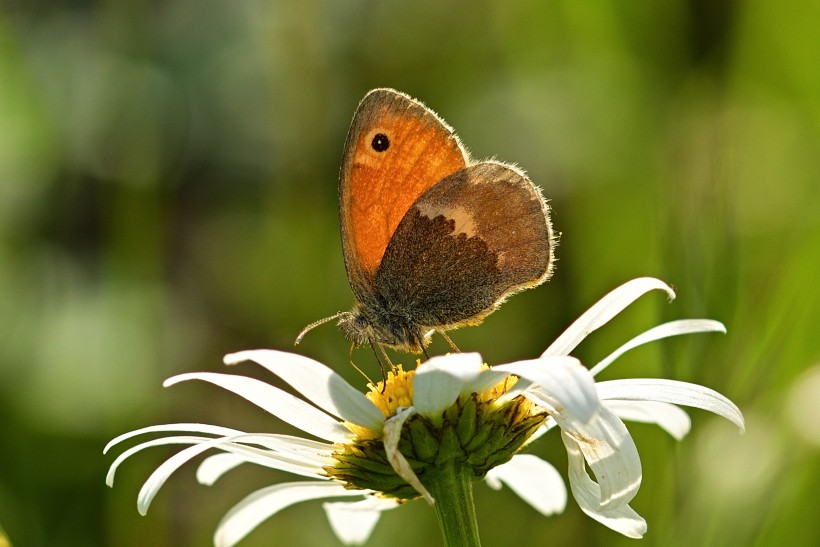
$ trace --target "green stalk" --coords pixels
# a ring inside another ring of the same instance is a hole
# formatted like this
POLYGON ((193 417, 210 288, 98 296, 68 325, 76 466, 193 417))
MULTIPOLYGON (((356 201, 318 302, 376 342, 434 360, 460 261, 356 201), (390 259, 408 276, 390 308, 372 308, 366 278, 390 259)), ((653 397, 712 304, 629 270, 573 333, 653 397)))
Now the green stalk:
POLYGON ((435 508, 437 517, 444 539, 444 547, 479 547, 480 543, 472 489, 472 473, 470 468, 458 465, 453 462, 448 462, 437 469, 436 477, 425 485, 435 500, 435 508))

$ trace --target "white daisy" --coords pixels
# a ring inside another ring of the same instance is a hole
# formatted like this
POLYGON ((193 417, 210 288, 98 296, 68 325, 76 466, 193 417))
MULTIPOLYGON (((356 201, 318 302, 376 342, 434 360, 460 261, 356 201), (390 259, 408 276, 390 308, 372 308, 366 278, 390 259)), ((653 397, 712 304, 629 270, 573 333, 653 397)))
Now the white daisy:
POLYGON ((319 440, 274 434, 252 433, 203 424, 171 424, 144 428, 115 438, 104 450, 136 435, 172 432, 183 434, 152 439, 126 450, 113 462, 106 480, 110 486, 119 463, 144 448, 165 444, 191 444, 165 462, 148 478, 138 497, 138 509, 143 515, 166 478, 184 463, 211 449, 222 451, 201 462, 196 478, 208 486, 228 471, 247 462, 287 471, 312 480, 272 485, 252 493, 228 512, 218 526, 213 540, 217 546, 234 545, 258 525, 285 507, 307 500, 352 497, 359 500, 323 504, 334 532, 345 544, 363 544, 383 511, 420 496, 435 506, 448 545, 477 535, 471 489, 473 479, 484 477, 494 489, 506 484, 545 516, 564 510, 567 492, 557 471, 547 462, 519 451, 529 442, 557 424, 568 453, 570 489, 582 509, 594 519, 630 537, 642 537, 647 523, 628 506, 642 480, 637 449, 620 418, 655 423, 680 439, 689 429, 688 416, 675 405, 695 406, 717 413, 743 428, 742 414, 727 398, 705 387, 671 380, 641 379, 594 382, 594 375, 626 351, 653 340, 693 332, 724 331, 721 323, 705 320, 678 321, 661 325, 633 339, 589 371, 569 354, 588 334, 610 320, 638 297, 652 290, 664 290, 673 298, 673 290, 658 280, 640 277, 609 293, 571 326, 537 359, 487 368, 479 354, 467 353, 435 357, 410 372, 399 367, 364 395, 330 369, 306 357, 272 350, 246 351, 225 356, 226 365, 253 360, 289 384, 304 400, 254 378, 214 373, 188 373, 168 379, 165 386, 188 380, 204 380, 233 392, 319 440))

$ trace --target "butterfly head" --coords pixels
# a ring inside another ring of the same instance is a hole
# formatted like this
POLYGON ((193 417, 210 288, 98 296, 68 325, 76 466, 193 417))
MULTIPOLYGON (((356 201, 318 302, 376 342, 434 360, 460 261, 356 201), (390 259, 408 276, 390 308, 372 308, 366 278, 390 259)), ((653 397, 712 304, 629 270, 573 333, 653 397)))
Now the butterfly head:
POLYGON ((346 338, 357 345, 364 345, 374 343, 393 348, 399 351, 414 353, 421 353, 429 341, 432 331, 425 332, 409 318, 391 314, 380 308, 371 306, 367 307, 357 303, 351 311, 339 314, 338 326, 346 338))

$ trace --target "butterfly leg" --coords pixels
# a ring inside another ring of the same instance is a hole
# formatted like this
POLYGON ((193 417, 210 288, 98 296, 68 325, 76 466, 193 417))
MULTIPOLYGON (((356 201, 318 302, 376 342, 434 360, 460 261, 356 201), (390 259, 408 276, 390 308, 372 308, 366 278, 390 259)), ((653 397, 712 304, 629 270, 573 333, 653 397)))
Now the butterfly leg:
POLYGON ((460 349, 459 349, 448 335, 443 331, 438 331, 456 353, 461 353, 460 349))
POLYGON ((382 356, 388 365, 391 371, 395 372, 396 368, 387 354, 382 344, 377 344, 381 352, 382 356))
POLYGON ((371 341, 369 343, 380 368, 382 379, 382 388, 381 393, 383 393, 387 382, 387 368, 384 363, 385 361, 392 372, 396 373, 396 368, 390 359, 382 345, 371 341), (380 359, 375 347, 377 344, 384 360, 384 362, 380 359))
MULTIPOLYGON (((367 384, 376 385, 354 362, 352 358, 352 353, 356 343, 352 343, 349 352, 349 364, 369 383, 367 384)), ((382 375, 384 379, 384 374, 382 371, 382 375)), ((378 356, 376 356, 376 357, 378 361, 378 356)), ((381 363, 380 361, 380 369, 381 367, 381 363)))

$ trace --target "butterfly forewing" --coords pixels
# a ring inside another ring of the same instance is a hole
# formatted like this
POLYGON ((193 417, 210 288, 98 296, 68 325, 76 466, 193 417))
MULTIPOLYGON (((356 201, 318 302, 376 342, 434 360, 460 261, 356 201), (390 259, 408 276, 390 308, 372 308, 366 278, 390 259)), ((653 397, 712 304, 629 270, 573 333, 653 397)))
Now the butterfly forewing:
POLYGON ((392 235, 407 211, 420 195, 447 176, 465 167, 468 162, 467 155, 453 131, 434 113, 419 102, 402 93, 388 89, 376 89, 367 94, 357 109, 346 142, 339 189, 341 226, 345 264, 354 294, 360 301, 372 298, 374 279, 392 235))

